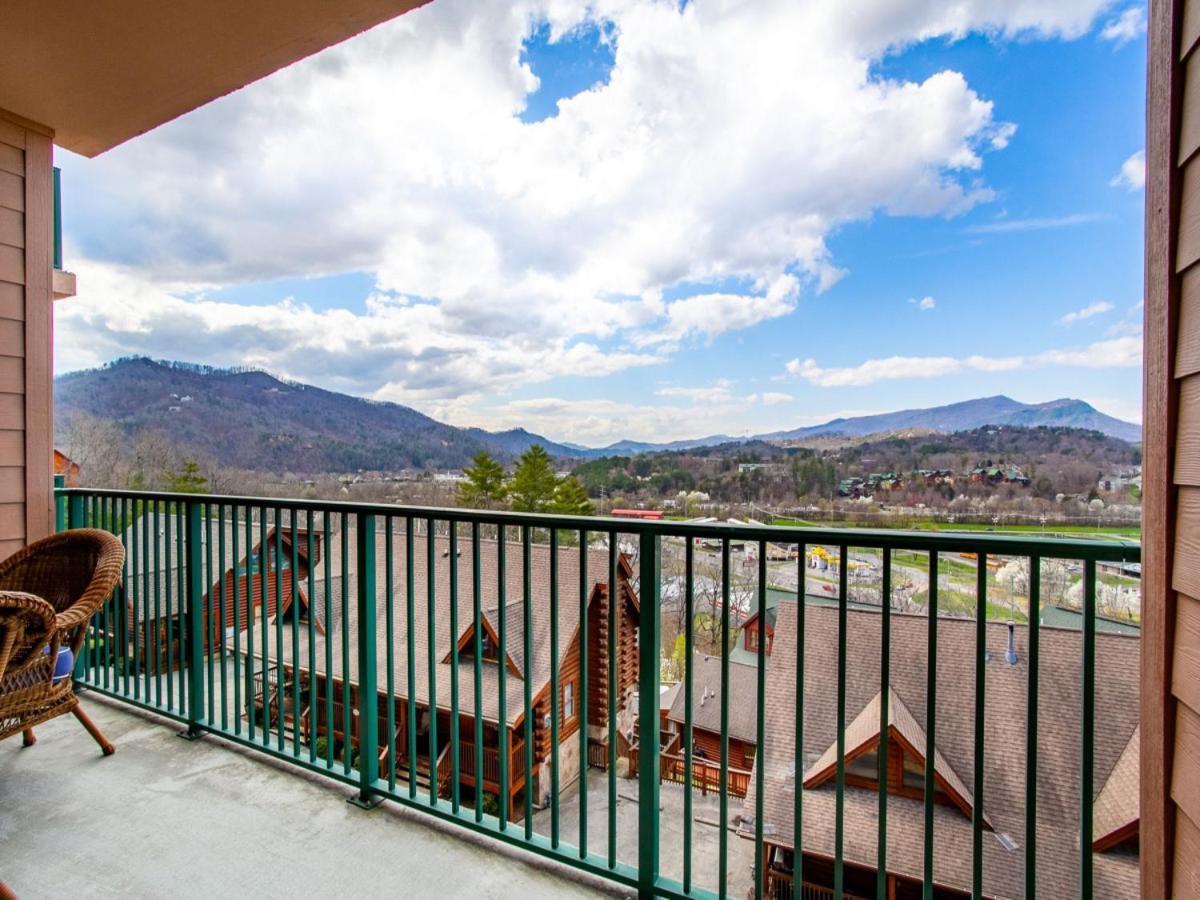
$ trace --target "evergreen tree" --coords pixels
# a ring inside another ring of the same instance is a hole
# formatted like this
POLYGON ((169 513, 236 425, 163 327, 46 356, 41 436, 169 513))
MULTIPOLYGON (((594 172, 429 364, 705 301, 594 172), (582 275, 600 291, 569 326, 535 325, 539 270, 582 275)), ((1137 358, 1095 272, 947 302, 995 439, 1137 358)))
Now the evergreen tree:
POLYGON ((513 510, 525 512, 545 512, 551 505, 554 500, 556 491, 556 478, 549 456, 543 447, 534 443, 519 458, 514 474, 507 486, 513 510))
POLYGON ((594 514, 594 506, 579 479, 574 476, 568 476, 558 481, 550 506, 550 512, 566 515, 579 515, 586 516, 594 514))
POLYGON ((198 464, 194 461, 189 460, 184 462, 182 469, 164 473, 165 491, 172 493, 203 493, 209 481, 201 472, 198 464))
POLYGON ((457 497, 459 506, 475 508, 491 508, 503 502, 505 495, 505 472, 502 465, 498 462, 486 451, 481 451, 473 457, 472 465, 463 470, 467 480, 459 485, 457 497))

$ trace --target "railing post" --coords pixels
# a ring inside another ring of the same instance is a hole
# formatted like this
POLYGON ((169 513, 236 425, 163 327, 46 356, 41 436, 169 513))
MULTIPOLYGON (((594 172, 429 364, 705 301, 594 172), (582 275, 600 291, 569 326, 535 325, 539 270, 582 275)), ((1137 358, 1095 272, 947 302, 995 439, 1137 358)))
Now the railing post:
POLYGON ((661 548, 659 535, 644 530, 639 536, 639 586, 640 600, 638 640, 639 644, 638 713, 641 726, 641 745, 650 752, 640 752, 638 763, 638 798, 639 818, 638 843, 639 898, 653 898, 659 874, 659 775, 660 761, 658 744, 660 691, 660 650, 661 548))
MULTIPOLYGON (((356 540, 358 634, 359 771, 360 787, 358 793, 348 801, 366 810, 379 805, 383 798, 374 788, 378 773, 378 724, 376 618, 376 516, 369 513, 359 513, 357 517, 356 540)), ((430 777, 436 782, 440 774, 434 769, 430 777)))
POLYGON ((186 596, 187 650, 187 713, 188 729, 180 735, 190 740, 198 738, 204 733, 201 724, 204 707, 203 633, 204 629, 203 600, 205 591, 202 572, 201 503, 185 501, 186 596))
POLYGON ((67 529, 74 529, 85 527, 84 502, 84 497, 77 493, 73 493, 68 496, 67 507, 67 529))
POLYGON ((54 499, 55 521, 55 531, 60 532, 64 530, 66 525, 65 518, 64 499, 62 492, 65 487, 65 475, 61 474, 54 474, 54 499))

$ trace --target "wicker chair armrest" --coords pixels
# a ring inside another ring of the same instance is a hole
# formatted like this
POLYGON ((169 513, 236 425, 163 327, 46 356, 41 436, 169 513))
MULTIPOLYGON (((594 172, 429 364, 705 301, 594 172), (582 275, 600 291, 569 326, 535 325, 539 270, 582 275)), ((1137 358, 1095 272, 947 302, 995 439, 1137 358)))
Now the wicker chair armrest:
POLYGON ((60 632, 56 625, 53 607, 45 600, 33 594, 16 591, 0 591, 0 621, 16 612, 22 611, 42 620, 42 634, 35 633, 32 644, 25 634, 24 647, 15 645, 12 635, 6 641, 0 633, 0 679, 19 673, 40 661, 44 647, 48 647, 50 655, 57 655, 60 639, 60 632), (21 659, 16 665, 10 665, 15 657, 21 659))

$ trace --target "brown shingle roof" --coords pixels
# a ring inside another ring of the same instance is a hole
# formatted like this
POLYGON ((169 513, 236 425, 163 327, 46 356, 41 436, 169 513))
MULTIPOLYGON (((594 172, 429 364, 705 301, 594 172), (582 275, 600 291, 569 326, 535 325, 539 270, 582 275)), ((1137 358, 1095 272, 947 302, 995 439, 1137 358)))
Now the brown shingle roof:
MULTIPOLYGON (((804 661, 804 748, 795 753, 796 604, 781 604, 766 686, 766 740, 755 761, 764 767, 764 832, 771 843, 792 847, 795 774, 816 762, 836 738, 838 609, 807 606, 804 661)), ((1077 892, 1081 689, 1079 632, 1041 628, 1038 757, 1038 894, 1063 897, 1077 892)), ((984 835, 984 893, 1013 898, 1023 894, 1026 693, 1028 673, 1027 628, 1015 627, 1017 665, 1003 661, 1008 627, 998 623, 986 626, 986 643, 992 657, 985 670, 985 782, 981 803, 997 834, 984 835), (1018 846, 1008 850, 1003 835, 1018 846)), ((955 771, 974 777, 975 623, 971 620, 939 618, 937 666, 937 749, 955 771)), ((1095 699, 1097 727, 1094 751, 1098 786, 1116 764, 1137 724, 1138 638, 1097 633, 1095 699)), ((918 725, 926 722, 927 617, 892 614, 891 683, 918 725)), ((880 691, 880 614, 850 610, 846 636, 846 710, 862 710, 880 691)), ((937 884, 970 890, 972 862, 972 827, 958 809, 937 805, 934 812, 934 879, 937 884)), ((923 873, 923 806, 918 800, 888 796, 888 868, 892 872, 920 880, 923 873)), ((845 859, 872 867, 876 864, 877 796, 874 791, 848 787, 845 792, 845 859)), ((833 857, 836 792, 833 783, 803 791, 803 850, 833 857)), ((1096 896, 1121 897, 1138 895, 1137 857, 1116 852, 1095 856, 1096 896)), ((752 818, 755 810, 754 778, 743 811, 752 818)))
MULTIPOLYGON (((580 609, 579 548, 560 547, 558 569, 558 647, 553 653, 550 644, 550 554, 548 545, 532 546, 530 590, 531 603, 530 662, 527 668, 524 652, 524 576, 521 544, 509 541, 505 552, 506 650, 522 675, 530 677, 533 696, 549 681, 552 655, 561 661, 577 629, 580 609)), ((434 537, 434 678, 430 678, 428 546, 425 534, 413 536, 413 596, 414 698, 427 705, 434 684, 438 709, 449 710, 454 673, 448 659, 451 647, 473 624, 473 563, 470 539, 460 539, 457 561, 457 630, 451 631, 448 537, 434 537)), ((342 557, 340 533, 330 539, 330 581, 324 581, 324 563, 315 567, 311 609, 327 634, 316 636, 316 672, 324 672, 325 641, 330 645, 334 676, 358 682, 358 623, 354 527, 346 535, 350 552, 342 557), (348 630, 349 657, 342 656, 343 624, 348 630)), ((393 536, 392 561, 393 622, 393 678, 397 695, 408 696, 407 565, 406 540, 402 531, 393 536)), ((480 599, 483 615, 499 633, 499 570, 496 540, 480 540, 480 599)), ((387 607, 382 598, 388 581, 386 539, 381 530, 376 541, 376 588, 377 684, 386 684, 387 607)), ((482 666, 481 712, 486 721, 499 721, 500 667, 486 663, 482 666)), ((596 590, 604 591, 608 573, 608 550, 587 550, 588 600, 596 590)), ((524 716, 523 677, 507 672, 505 720, 512 726, 524 716)), ((461 714, 474 714, 473 663, 461 657, 457 679, 461 714)), ((268 660, 279 658, 289 665, 292 653, 289 626, 285 625, 283 647, 276 651, 273 626, 269 631, 268 660)), ((308 667, 307 630, 300 627, 298 638, 300 668, 308 667)), ((261 623, 254 634, 255 656, 262 656, 261 623)), ((298 586, 308 591, 307 579, 298 586)))
MULTIPOLYGON (((757 730, 757 667, 731 660, 729 664, 728 699, 729 732, 731 737, 756 744, 757 730)), ((693 658, 692 716, 693 728, 721 734, 721 659, 697 652, 693 658)), ((674 696, 667 719, 682 725, 685 721, 687 701, 686 692, 679 688, 674 696)))
POLYGON ((1107 850, 1128 835, 1129 830, 1137 825, 1140 819, 1139 784, 1140 740, 1140 728, 1137 728, 1108 777, 1095 804, 1093 838, 1096 850, 1107 850))

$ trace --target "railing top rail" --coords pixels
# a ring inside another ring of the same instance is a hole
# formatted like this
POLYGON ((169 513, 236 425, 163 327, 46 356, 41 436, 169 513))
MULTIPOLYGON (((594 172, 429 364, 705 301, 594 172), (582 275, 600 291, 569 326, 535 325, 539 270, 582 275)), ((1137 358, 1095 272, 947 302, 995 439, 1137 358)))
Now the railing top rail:
POLYGON ((1141 543, 1130 539, 1093 540, 970 531, 956 532, 920 532, 894 529, 830 528, 782 525, 764 525, 564 515, 339 501, 210 494, 176 493, 90 488, 57 489, 59 496, 118 497, 148 502, 232 504, 260 508, 432 519, 445 522, 490 524, 592 532, 616 532, 629 535, 651 534, 698 539, 726 539, 759 542, 843 545, 853 547, 956 552, 986 550, 989 554, 1114 562, 1140 562, 1141 543))

